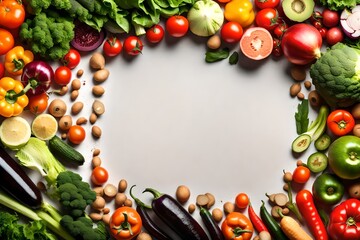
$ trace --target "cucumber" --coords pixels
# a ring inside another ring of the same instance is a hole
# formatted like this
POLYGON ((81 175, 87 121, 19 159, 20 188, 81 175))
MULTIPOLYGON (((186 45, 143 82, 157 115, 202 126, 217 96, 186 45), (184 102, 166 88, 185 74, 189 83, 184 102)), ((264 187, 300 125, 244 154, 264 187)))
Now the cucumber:
POLYGON ((299 136, 292 142, 292 148, 293 152, 298 153, 304 152, 310 145, 311 141, 311 136, 306 134, 303 134, 299 136))
POLYGON ((85 161, 85 159, 83 155, 71 146, 61 139, 56 135, 50 139, 48 143, 49 149, 54 155, 55 156, 61 160, 64 160, 70 163, 77 165, 82 165, 85 161))
POLYGON ((323 151, 327 149, 330 146, 331 140, 330 136, 327 134, 325 133, 319 137, 314 143, 315 148, 319 151, 323 151))
POLYGON ((307 162, 307 166, 310 170, 310 171, 314 173, 318 173, 324 171, 326 168, 328 164, 328 158, 324 153, 320 152, 315 152, 309 156, 307 162))

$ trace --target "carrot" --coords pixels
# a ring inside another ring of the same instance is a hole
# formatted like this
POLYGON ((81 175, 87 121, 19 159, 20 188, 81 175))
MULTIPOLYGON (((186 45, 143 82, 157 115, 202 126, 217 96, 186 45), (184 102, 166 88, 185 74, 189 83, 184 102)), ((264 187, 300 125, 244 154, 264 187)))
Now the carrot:
POLYGON ((280 226, 286 236, 291 240, 313 240, 313 239, 301 226, 296 220, 289 216, 287 216, 283 215, 279 210, 279 213, 281 217, 280 226))

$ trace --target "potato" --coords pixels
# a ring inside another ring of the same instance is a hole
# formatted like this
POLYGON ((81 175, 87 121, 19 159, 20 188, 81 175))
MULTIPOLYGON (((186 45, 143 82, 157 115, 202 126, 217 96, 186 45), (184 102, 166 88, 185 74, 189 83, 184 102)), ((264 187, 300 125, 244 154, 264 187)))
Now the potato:
POLYGON ((360 182, 356 182, 358 183, 353 183, 348 189, 349 196, 353 198, 360 199, 360 182))
POLYGON ((351 113, 355 119, 360 119, 360 103, 355 104, 352 108, 351 113))
POLYGON ((181 185, 177 187, 176 192, 176 199, 182 204, 183 204, 189 200, 190 196, 190 191, 188 187, 184 185, 181 185))

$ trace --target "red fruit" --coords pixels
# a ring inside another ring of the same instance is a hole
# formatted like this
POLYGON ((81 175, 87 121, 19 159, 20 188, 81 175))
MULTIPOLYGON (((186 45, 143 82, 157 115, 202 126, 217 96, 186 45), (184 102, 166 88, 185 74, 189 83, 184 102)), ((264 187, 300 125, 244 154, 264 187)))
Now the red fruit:
POLYGON ((322 45, 322 37, 318 30, 313 26, 309 24, 302 23, 298 23, 289 27, 283 36, 282 40, 281 45, 284 55, 288 60, 290 62, 294 64, 303 65, 310 63, 317 58, 319 58, 321 53, 320 49, 322 45))

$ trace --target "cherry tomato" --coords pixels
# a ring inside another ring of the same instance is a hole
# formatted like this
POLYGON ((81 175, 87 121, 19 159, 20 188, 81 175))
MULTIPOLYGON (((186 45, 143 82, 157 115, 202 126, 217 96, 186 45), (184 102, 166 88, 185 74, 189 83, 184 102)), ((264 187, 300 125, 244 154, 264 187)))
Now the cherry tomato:
POLYGON ((146 37, 149 42, 153 43, 157 43, 161 41, 163 39, 164 35, 164 30, 162 26, 158 24, 155 25, 147 30, 146 33, 146 37))
POLYGON ((119 55, 121 52, 123 47, 121 42, 118 38, 114 37, 111 37, 107 39, 103 45, 103 50, 105 55, 109 57, 113 57, 119 55))
POLYGON ((322 37, 323 38, 325 39, 326 38, 327 30, 329 30, 325 27, 323 27, 319 29, 318 30, 322 37))
POLYGON ((65 66, 59 66, 55 71, 54 80, 57 84, 62 85, 66 85, 70 83, 71 79, 72 73, 69 67, 65 66))
POLYGON ((310 22, 313 23, 317 21, 321 21, 322 19, 322 13, 319 11, 314 11, 311 16, 310 18, 310 22))
POLYGON ((31 96, 29 99, 28 107, 30 111, 31 112, 36 115, 42 113, 47 109, 48 105, 48 101, 49 97, 46 92, 40 94, 31 96))
POLYGON ((329 129, 334 135, 338 136, 342 136, 347 134, 350 133, 353 129, 355 125, 355 120, 351 113, 347 111, 342 109, 338 109, 331 112, 328 116, 327 121, 327 125, 329 129))
POLYGON ((239 209, 243 209, 245 208, 249 205, 250 201, 248 195, 245 193, 240 193, 236 196, 235 201, 236 208, 237 206, 239 209))
POLYGON ((255 17, 255 21, 257 26, 262 27, 270 31, 271 30, 272 30, 279 24, 278 21, 278 13, 276 9, 270 8, 264 8, 266 9, 262 9, 258 12, 257 13, 255 17))
POLYGON ((283 34, 284 34, 288 27, 288 25, 284 22, 281 21, 273 30, 274 35, 279 38, 281 38, 283 34))
POLYGON ((81 57, 80 53, 75 49, 71 48, 68 53, 64 55, 64 56, 61 60, 61 61, 63 65, 69 67, 67 68, 73 69, 78 66, 79 62, 80 64, 81 57))
POLYGON ((166 20, 166 29, 170 36, 175 37, 181 37, 185 35, 188 31, 189 27, 189 23, 186 17, 179 15, 175 15, 170 17, 166 20))
POLYGON ((339 24, 340 20, 340 17, 338 12, 325 8, 322 13, 322 22, 324 26, 330 28, 335 27, 339 24))
POLYGON ((123 47, 126 53, 133 56, 137 55, 141 53, 143 48, 143 44, 141 40, 138 37, 134 36, 130 36, 125 39, 123 47))
POLYGON ((344 38, 344 34, 342 30, 338 27, 333 27, 327 30, 325 38, 327 43, 331 46, 339 42, 342 42, 344 38))
POLYGON ((108 171, 104 168, 100 166, 96 166, 92 171, 91 177, 91 181, 96 185, 103 185, 106 181, 107 183, 108 177, 109 179, 108 171))
POLYGON ((323 28, 323 26, 322 21, 319 20, 317 21, 312 22, 312 24, 315 28, 319 29, 323 28))
POLYGON ((68 131, 68 139, 71 143, 75 144, 79 144, 82 143, 86 136, 86 133, 83 127, 79 125, 74 125, 70 127, 68 131))
POLYGON ((25 19, 25 10, 24 6, 21 1, 0 1, 0 25, 6 27, 4 28, 13 29, 19 28, 24 21, 25 19))
POLYGON ((11 49, 14 47, 14 38, 13 36, 8 30, 0 28, 0 55, 4 55, 5 54, 11 49))
POLYGON ((258 7, 260 9, 271 8, 275 8, 279 5, 280 1, 281 0, 255 0, 254 2, 257 8, 258 7))
POLYGON ((0 62, 0 78, 4 77, 5 72, 5 68, 3 63, 0 62))
POLYGON ((232 43, 239 42, 241 38, 243 35, 243 30, 242 26, 239 23, 232 21, 225 23, 221 29, 220 33, 221 37, 224 41, 228 43, 232 43))
POLYGON ((297 166, 294 171, 292 177, 292 181, 296 183, 302 184, 306 183, 309 179, 311 174, 311 171, 307 167, 300 165, 301 166, 297 166))

